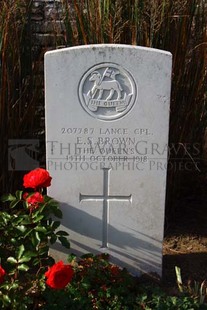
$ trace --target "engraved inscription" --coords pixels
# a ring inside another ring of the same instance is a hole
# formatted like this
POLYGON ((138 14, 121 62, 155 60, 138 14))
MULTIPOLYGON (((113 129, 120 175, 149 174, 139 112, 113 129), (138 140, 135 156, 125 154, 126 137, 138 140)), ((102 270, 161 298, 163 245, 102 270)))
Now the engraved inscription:
POLYGON ((92 116, 98 119, 108 121, 118 119, 123 116, 127 114, 132 108, 135 102, 137 95, 137 90, 136 85, 133 78, 130 73, 123 68, 119 65, 111 63, 104 63, 95 66, 90 69, 85 73, 80 82, 79 87, 79 97, 82 107, 92 116))
POLYGON ((103 212, 102 241, 102 248, 108 248, 108 233, 109 213, 109 202, 112 201, 127 201, 132 202, 132 195, 125 196, 117 195, 110 195, 110 170, 112 169, 107 168, 103 168, 104 175, 103 180, 103 195, 86 195, 80 194, 80 202, 83 201, 103 201, 103 212))

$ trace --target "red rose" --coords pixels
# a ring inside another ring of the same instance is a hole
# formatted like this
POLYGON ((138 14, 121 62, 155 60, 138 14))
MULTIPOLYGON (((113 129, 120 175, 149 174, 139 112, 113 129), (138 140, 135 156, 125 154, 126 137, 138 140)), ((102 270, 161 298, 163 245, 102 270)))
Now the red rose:
POLYGON ((26 188, 33 188, 35 189, 43 187, 47 187, 51 185, 51 176, 50 176, 48 171, 42 168, 38 168, 34 170, 33 170, 24 176, 23 181, 24 181, 23 186, 26 188))
POLYGON ((23 197, 26 201, 29 207, 36 208, 39 206, 39 203, 43 203, 44 201, 44 197, 38 192, 37 192, 33 193, 33 194, 29 196, 29 194, 27 193, 24 194, 23 197))
POLYGON ((4 277, 6 273, 5 271, 1 266, 0 264, 0 284, 4 281, 4 277))
POLYGON ((111 265, 110 268, 111 274, 114 276, 118 276, 120 274, 121 270, 118 266, 115 265, 111 265))
POLYGON ((29 194, 30 193, 26 192, 23 194, 23 199, 26 200, 28 198, 29 194))
POLYGON ((70 265, 63 265, 65 264, 61 261, 58 262, 51 267, 47 269, 49 270, 45 273, 46 278, 47 276, 47 282, 46 280, 47 285, 54 289, 63 289, 71 280, 73 276, 74 271, 70 265))

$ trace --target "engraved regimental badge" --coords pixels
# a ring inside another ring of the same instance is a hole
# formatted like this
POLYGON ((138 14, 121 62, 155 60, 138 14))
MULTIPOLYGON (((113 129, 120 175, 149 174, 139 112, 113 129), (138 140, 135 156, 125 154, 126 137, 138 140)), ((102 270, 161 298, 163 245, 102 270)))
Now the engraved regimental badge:
POLYGON ((102 120, 109 121, 118 119, 127 114, 132 108, 135 102, 136 97, 137 93, 136 85, 133 78, 130 73, 123 68, 119 65, 111 63, 102 63, 91 68, 85 73, 81 79, 79 86, 79 97, 81 104, 85 111, 95 118, 102 120))

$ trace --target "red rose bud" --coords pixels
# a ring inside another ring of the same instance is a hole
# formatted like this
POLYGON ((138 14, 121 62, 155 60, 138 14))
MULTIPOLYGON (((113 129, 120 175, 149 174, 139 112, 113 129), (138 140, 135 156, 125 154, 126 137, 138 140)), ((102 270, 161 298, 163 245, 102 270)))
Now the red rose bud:
POLYGON ((36 208, 38 207, 40 203, 44 203, 44 198, 39 192, 35 192, 35 193, 29 196, 28 193, 25 193, 23 196, 23 197, 26 201, 29 207, 36 208), (26 194, 28 195, 25 195, 26 194))
POLYGON ((45 187, 49 187, 51 184, 52 177, 50 176, 48 171, 42 168, 37 168, 37 169, 30 171, 28 174, 24 175, 23 181, 23 186, 26 188, 33 188, 35 189, 45 187))
POLYGON ((26 200, 28 198, 29 194, 30 193, 26 192, 23 194, 23 199, 26 200))
POLYGON ((54 289, 63 289, 71 280, 73 276, 74 272, 71 266, 72 265, 63 265, 65 264, 61 261, 58 262, 51 267, 49 267, 47 272, 45 274, 46 279, 47 277, 46 284, 49 286, 54 289))
POLYGON ((4 283, 4 277, 6 274, 5 270, 1 267, 1 264, 0 267, 0 285, 3 281, 4 283))

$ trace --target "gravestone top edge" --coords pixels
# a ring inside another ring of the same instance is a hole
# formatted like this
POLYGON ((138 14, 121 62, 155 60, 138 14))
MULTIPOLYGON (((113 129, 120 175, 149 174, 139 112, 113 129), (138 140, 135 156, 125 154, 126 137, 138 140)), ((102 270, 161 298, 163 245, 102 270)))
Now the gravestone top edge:
POLYGON ((94 49, 92 50, 101 49, 126 49, 124 50, 128 49, 144 51, 149 52, 154 52, 168 56, 172 58, 172 54, 171 52, 155 48, 140 46, 131 45, 123 44, 92 44, 88 45, 81 45, 52 50, 46 52, 45 55, 46 56, 53 54, 69 51, 80 50, 94 49))

